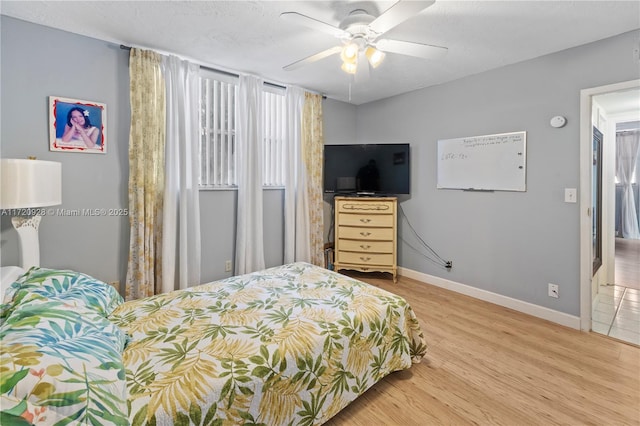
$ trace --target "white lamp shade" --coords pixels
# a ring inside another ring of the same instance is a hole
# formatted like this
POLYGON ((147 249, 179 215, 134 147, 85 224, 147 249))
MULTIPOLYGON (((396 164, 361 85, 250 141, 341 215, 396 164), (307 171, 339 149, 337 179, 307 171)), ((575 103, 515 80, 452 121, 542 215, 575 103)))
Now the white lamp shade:
POLYGON ((26 159, 1 159, 0 164, 0 209, 33 208, 61 204, 61 163, 57 162, 26 159))
POLYGON ((368 47, 365 52, 367 58, 369 62, 373 68, 377 68, 382 62, 385 56, 385 53, 372 47, 368 47))

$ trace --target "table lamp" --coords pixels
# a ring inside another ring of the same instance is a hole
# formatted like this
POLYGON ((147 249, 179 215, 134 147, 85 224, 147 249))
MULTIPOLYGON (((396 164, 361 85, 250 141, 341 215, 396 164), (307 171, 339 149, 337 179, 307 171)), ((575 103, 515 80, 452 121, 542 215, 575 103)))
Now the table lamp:
POLYGON ((61 163, 31 159, 0 159, 0 208, 12 216, 12 223, 19 236, 21 262, 24 269, 39 265, 40 261, 38 230, 44 207, 61 204, 61 163))

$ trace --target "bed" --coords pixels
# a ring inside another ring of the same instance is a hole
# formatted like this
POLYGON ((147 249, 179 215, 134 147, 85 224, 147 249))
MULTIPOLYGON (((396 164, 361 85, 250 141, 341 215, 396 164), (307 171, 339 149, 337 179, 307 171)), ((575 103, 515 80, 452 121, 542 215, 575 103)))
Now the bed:
POLYGON ((426 354, 426 344, 415 313, 403 298, 357 280, 305 263, 294 263, 126 303, 111 286, 79 272, 34 268, 16 279, 4 295, 0 319, 1 356, 0 361, 0 423, 15 424, 214 425, 317 425, 325 422, 387 374, 409 368, 426 354))

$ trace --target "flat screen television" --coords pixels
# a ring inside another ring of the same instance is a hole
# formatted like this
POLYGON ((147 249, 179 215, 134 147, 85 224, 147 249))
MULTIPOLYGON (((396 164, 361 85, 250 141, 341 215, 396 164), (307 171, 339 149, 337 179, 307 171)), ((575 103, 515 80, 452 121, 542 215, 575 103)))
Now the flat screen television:
POLYGON ((410 145, 406 143, 399 143, 395 144, 366 144, 324 145, 324 192, 337 194, 384 195, 393 195, 410 194, 410 145))

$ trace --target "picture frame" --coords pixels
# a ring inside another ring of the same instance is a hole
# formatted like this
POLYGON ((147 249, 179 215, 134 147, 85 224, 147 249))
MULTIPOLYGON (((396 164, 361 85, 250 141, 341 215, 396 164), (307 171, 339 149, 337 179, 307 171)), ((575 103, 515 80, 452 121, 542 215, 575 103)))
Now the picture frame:
POLYGON ((93 101, 80 100, 55 96, 49 96, 50 138, 50 151, 92 153, 103 154, 107 153, 107 124, 106 104, 93 101))

